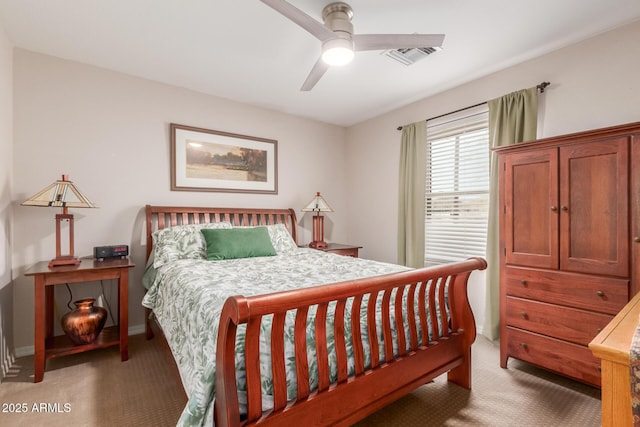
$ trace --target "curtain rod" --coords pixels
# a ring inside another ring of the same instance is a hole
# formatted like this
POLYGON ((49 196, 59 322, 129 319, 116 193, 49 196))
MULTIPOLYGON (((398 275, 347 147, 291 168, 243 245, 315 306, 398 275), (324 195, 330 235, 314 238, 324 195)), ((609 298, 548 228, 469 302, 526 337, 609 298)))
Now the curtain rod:
MULTIPOLYGON (((424 121, 428 121, 443 117, 452 114, 463 111, 483 105, 487 103, 487 101, 466 107, 450 112, 429 118, 424 121)), ((543 82, 539 84, 536 87, 540 93, 544 93, 546 87, 550 85, 550 82, 543 82)), ((402 130, 404 126, 400 126, 396 128, 398 129, 396 130, 402 130)))

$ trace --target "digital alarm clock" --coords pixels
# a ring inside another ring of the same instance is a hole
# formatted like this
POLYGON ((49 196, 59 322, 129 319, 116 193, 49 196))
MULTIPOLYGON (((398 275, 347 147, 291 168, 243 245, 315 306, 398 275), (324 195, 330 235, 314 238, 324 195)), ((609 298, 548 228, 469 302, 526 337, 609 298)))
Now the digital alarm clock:
POLYGON ((100 246, 94 247, 94 257, 99 260, 107 258, 125 257, 129 255, 129 250, 128 245, 113 245, 109 246, 100 246))

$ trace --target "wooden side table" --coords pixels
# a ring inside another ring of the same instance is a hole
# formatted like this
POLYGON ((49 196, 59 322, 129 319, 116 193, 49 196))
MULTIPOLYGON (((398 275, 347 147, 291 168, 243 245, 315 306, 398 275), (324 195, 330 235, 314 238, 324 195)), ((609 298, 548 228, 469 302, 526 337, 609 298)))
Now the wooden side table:
POLYGON ((129 268, 136 266, 127 259, 115 258, 102 261, 90 259, 82 259, 80 265, 61 266, 49 268, 48 261, 40 262, 25 272, 25 276, 34 276, 34 295, 35 329, 34 340, 34 361, 35 369, 34 382, 42 382, 46 364, 46 360, 53 358, 82 352, 98 348, 102 348, 119 345, 122 362, 128 360, 128 280, 129 268), (79 345, 74 345, 66 335, 54 336, 53 314, 54 310, 54 285, 96 281, 110 279, 118 279, 118 325, 104 328, 95 341, 89 344, 79 345))
POLYGON ((327 243, 327 248, 313 248, 316 249, 321 250, 325 252, 329 252, 341 255, 354 257, 357 258, 359 257, 359 250, 363 246, 358 246, 345 244, 335 243, 327 243))
POLYGON ((601 360, 602 380, 601 385, 602 397, 601 401, 602 407, 602 427, 629 426, 634 425, 632 405, 632 392, 630 362, 630 353, 640 314, 640 293, 638 293, 589 344, 592 353, 601 360))

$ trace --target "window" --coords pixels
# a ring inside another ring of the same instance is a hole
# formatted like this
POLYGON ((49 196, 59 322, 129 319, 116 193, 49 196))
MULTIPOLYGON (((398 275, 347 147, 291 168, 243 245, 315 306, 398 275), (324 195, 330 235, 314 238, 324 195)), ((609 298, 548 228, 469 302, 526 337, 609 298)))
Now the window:
POLYGON ((489 167, 488 110, 486 104, 460 113, 455 113, 427 122, 427 165, 425 203, 425 266, 462 260, 475 256, 486 256, 486 234, 489 199, 489 167))

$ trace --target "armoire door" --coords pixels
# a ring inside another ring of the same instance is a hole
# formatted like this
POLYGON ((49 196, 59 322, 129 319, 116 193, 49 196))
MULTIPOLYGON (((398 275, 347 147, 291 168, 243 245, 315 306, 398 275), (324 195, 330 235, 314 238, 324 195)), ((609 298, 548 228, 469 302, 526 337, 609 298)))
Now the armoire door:
POLYGON ((629 153, 628 136, 574 145, 560 147, 560 269, 572 271, 626 277, 629 273, 629 226, 628 222, 629 208, 629 153))
POLYGON ((558 152, 556 147, 528 152, 516 153, 505 156, 502 208, 501 236, 504 240, 504 254, 506 264, 545 268, 558 268, 558 152))

